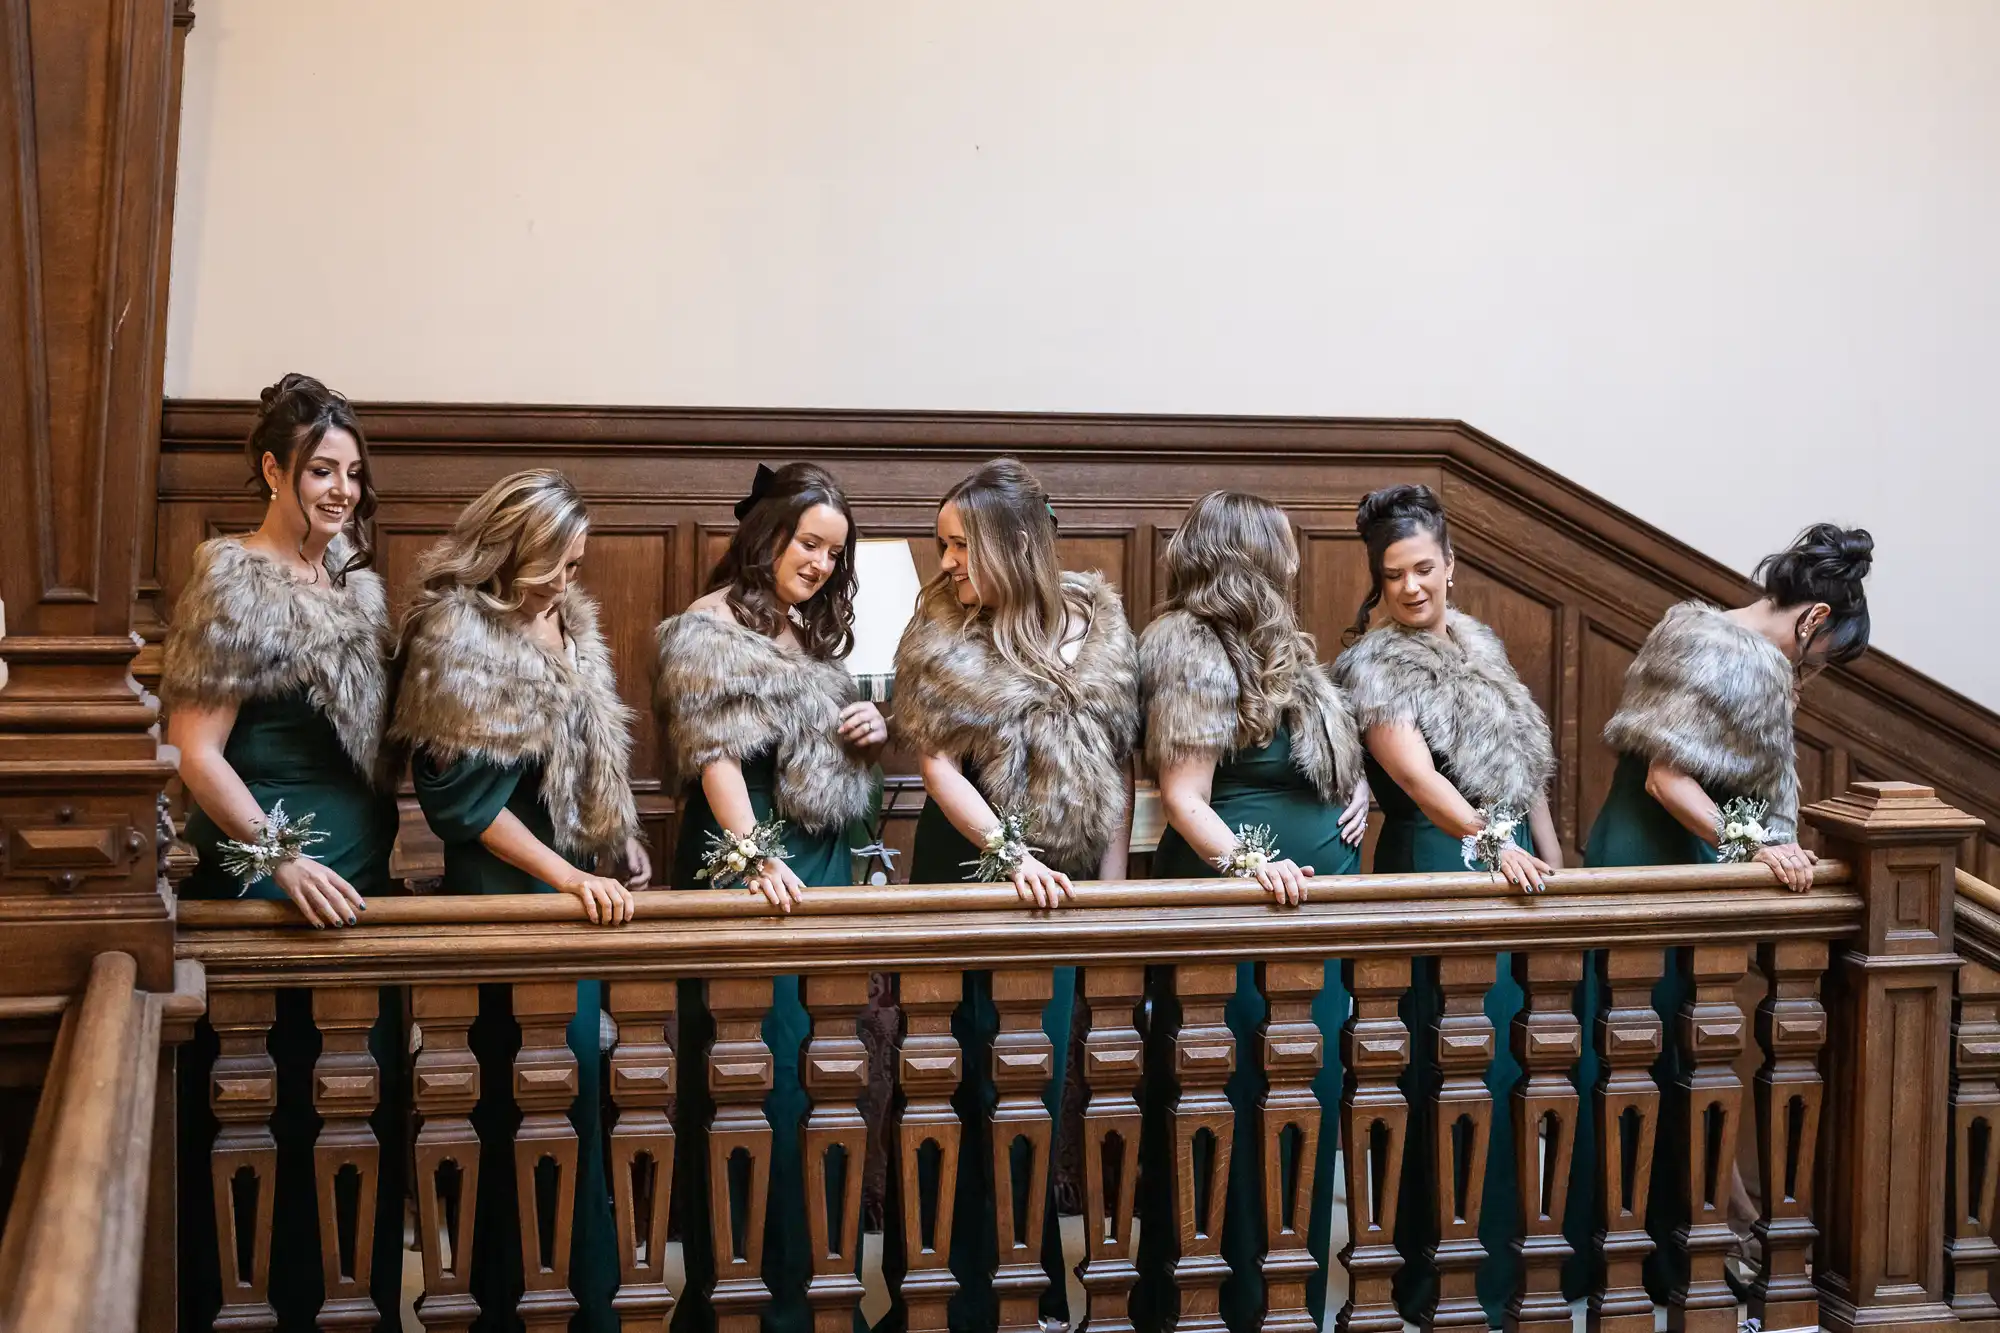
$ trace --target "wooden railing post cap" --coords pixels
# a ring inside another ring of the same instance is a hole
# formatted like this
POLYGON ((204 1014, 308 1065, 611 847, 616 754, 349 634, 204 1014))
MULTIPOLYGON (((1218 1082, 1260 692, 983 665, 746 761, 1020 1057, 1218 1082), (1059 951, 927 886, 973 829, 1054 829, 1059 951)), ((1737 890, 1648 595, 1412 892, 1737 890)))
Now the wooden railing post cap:
POLYGON ((1930 786, 1898 781, 1860 781, 1851 783, 1847 792, 1807 808, 1803 813, 1805 821, 1832 839, 1868 845, 1890 843, 1953 842, 1984 826, 1984 821, 1941 801, 1930 786))

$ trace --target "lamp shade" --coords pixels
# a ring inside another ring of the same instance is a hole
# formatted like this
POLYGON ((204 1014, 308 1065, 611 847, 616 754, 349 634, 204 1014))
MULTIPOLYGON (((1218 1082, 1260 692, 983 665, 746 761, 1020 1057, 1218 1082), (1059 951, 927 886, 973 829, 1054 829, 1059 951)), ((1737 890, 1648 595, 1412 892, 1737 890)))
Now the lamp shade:
POLYGON ((903 538, 862 539, 854 549, 857 584, 855 599, 854 647, 845 665, 861 684, 864 697, 885 703, 893 677, 895 653, 903 633, 914 614, 921 583, 908 542, 903 538))

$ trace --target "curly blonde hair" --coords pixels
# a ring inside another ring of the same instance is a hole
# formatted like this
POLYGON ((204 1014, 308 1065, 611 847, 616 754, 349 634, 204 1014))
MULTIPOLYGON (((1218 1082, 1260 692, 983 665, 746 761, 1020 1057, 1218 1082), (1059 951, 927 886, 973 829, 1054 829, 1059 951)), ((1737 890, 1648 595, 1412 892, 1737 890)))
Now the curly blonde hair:
POLYGON ((532 469, 503 477, 463 510, 450 531, 419 558, 416 575, 418 590, 411 613, 436 596, 453 588, 469 588, 490 611, 505 614, 520 609, 526 591, 554 581, 570 546, 589 526, 589 514, 573 482, 553 469, 532 469))

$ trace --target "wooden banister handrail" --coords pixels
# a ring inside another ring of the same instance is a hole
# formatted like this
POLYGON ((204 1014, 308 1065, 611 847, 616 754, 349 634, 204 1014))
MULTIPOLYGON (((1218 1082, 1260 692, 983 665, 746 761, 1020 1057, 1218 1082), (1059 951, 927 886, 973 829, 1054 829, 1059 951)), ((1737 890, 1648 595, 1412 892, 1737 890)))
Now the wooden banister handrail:
POLYGON ((1297 909, 1278 909, 1255 887, 1160 882, 1080 887, 1077 905, 1050 912, 1024 912, 1009 889, 816 890, 803 916, 778 917, 735 894, 661 894, 647 903, 660 909, 619 930, 589 926, 567 897, 387 900, 365 928, 319 931, 298 928, 287 907, 270 904, 202 904, 204 919, 260 916, 262 923, 181 931, 180 956, 203 963, 211 987, 390 984, 421 980, 496 980, 517 977, 716 977, 759 974, 1218 959, 1407 956, 1555 947, 1663 946, 1692 939, 1741 942, 1836 937, 1853 931, 1862 910, 1841 862, 1825 862, 1816 891, 1800 895, 1773 888, 1765 868, 1749 866, 1569 872, 1558 888, 1534 898, 1498 894, 1483 875, 1387 876, 1318 882, 1319 898, 1297 909))
POLYGON ((160 1000, 136 990, 137 965, 128 953, 98 954, 81 1004, 67 1009, 0 1253, 0 1330, 42 1333, 99 1330, 121 1333, 136 1325, 161 1019, 160 1000))

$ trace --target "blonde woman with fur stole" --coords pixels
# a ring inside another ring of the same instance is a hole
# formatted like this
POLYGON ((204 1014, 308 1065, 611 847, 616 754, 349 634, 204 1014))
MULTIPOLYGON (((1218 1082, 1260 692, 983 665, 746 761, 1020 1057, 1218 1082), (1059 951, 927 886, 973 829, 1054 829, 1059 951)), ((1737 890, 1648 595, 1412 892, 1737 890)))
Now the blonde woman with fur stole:
MULTIPOLYGON (((1367 549, 1372 585, 1349 633, 1357 638, 1335 664, 1363 737, 1370 785, 1384 813, 1372 868, 1379 873, 1464 871, 1468 857, 1463 843, 1496 820, 1515 820, 1513 836, 1488 867, 1520 892, 1540 892, 1562 861, 1545 792, 1556 767, 1547 719, 1511 666, 1503 644, 1489 628, 1448 604, 1456 568, 1444 509, 1427 486, 1398 485, 1364 496, 1355 521, 1367 549), (1367 628, 1377 606, 1388 612, 1384 624, 1367 628)), ((1503 1039, 1486 1077, 1494 1099, 1481 1231, 1488 1258, 1478 1273, 1478 1292, 1489 1321, 1498 1324, 1515 1281, 1511 1244, 1519 1224, 1508 1098, 1521 1070, 1503 1039)), ((1404 1317, 1419 1322, 1435 1298, 1435 1275, 1426 1255, 1436 1235, 1429 1153, 1405 1156, 1405 1207, 1400 1213, 1397 1241, 1407 1259, 1396 1286, 1404 1317)), ((1403 1010, 1420 1052, 1429 1050, 1425 1034, 1439 1011, 1434 961, 1420 959, 1403 1010)), ((1484 1005, 1498 1032, 1506 1033, 1523 999, 1504 953, 1484 1005)), ((1429 1058, 1413 1062, 1404 1085, 1412 1107, 1425 1107, 1437 1073, 1429 1058)))
MULTIPOLYGON (((1360 743, 1348 707, 1294 613, 1299 558, 1290 522, 1280 508, 1256 496, 1216 490, 1192 504, 1165 550, 1166 603, 1138 640, 1146 758, 1157 777, 1168 825, 1152 861, 1157 878, 1205 878, 1231 873, 1254 879, 1284 905, 1304 902, 1310 877, 1357 873, 1369 807, 1360 743), (1269 859, 1224 870, 1260 829, 1269 833, 1269 859)), ((1232 1271, 1223 1288, 1221 1312, 1235 1333, 1256 1333, 1263 1304, 1261 1179, 1252 1112, 1260 1092, 1254 1061, 1243 1059, 1226 1088, 1239 1120, 1231 1161, 1222 1247, 1232 1271)), ((1175 1232, 1169 1155, 1156 1151, 1144 1171, 1141 1272, 1163 1272, 1175 1232)), ((1318 1086, 1325 1114, 1338 1115, 1338 1027, 1346 1005, 1337 962, 1327 963, 1327 984, 1315 1009, 1331 1053, 1318 1086)), ((1330 1234, 1335 1134, 1329 1121, 1319 1139, 1308 1240, 1324 1262, 1330 1234)), ((1242 963, 1226 1016, 1244 1053, 1253 1049, 1266 1011, 1252 963, 1242 963)), ((1171 1141, 1171 1107, 1164 1081, 1147 1085, 1146 1112, 1162 1129, 1148 1140, 1158 1148, 1171 1141)), ((1171 1314, 1172 1284, 1142 1280, 1140 1326, 1171 1314)), ((1155 1013, 1173 1002, 1170 992, 1154 994, 1155 1013)))
MULTIPOLYGON (((912 882, 946 883, 973 879, 989 835, 1007 819, 1024 819, 1027 850, 1005 871, 1024 904, 1053 909, 1070 894, 1072 877, 1124 878, 1129 845, 1132 792, 1129 762, 1138 731, 1137 665, 1133 639, 1118 595, 1100 575, 1062 572, 1057 558, 1055 513, 1041 484, 1018 462, 1001 458, 980 468, 946 494, 935 520, 941 571, 926 585, 897 652, 894 726, 902 743, 918 755, 929 801, 919 817, 912 858, 912 882)), ((983 1051, 998 1028, 987 973, 969 973, 954 1028, 967 1055, 961 1112, 969 1131, 961 1140, 951 1266, 961 1286, 950 1307, 953 1328, 992 1327, 997 1317, 990 1277, 998 1257, 993 1170, 984 1124, 996 1098, 983 1051)), ((1061 1098, 1071 1045, 1075 969, 1061 969, 1043 1022, 1057 1052, 1048 1105, 1062 1126, 1061 1098)), ((1066 1312, 1058 1227, 1046 1228, 1043 1259, 1052 1279, 1040 1306, 1046 1317, 1066 1312)))
MULTIPOLYGON (((573 484, 556 471, 532 470, 503 478, 467 507, 451 531, 418 562, 418 591, 401 629, 401 681, 392 736, 412 749, 412 779, 426 819, 445 847, 444 892, 472 894, 567 893, 580 899, 592 923, 623 924, 635 914, 633 892, 651 881, 628 781, 629 712, 620 701, 595 605, 576 582, 587 548, 588 514, 573 484), (618 867, 623 880, 597 874, 597 866, 618 867)), ((473 1116, 482 1147, 472 1284, 486 1327, 509 1327, 522 1289, 518 1188, 513 1154, 511 1108, 493 1090, 511 1087, 511 1054, 519 1046, 505 986, 482 988, 481 1017, 471 1036, 488 1093, 473 1116)), ((568 1284, 581 1309, 573 1328, 612 1331, 619 1325, 609 1305, 618 1267, 602 1146, 601 984, 592 980, 578 985, 578 1009, 566 1035, 579 1067, 579 1094, 570 1114, 579 1142, 568 1284)))
MULTIPOLYGON (((364 434, 346 400, 309 376, 291 374, 265 390, 245 454, 268 507, 256 532, 201 543, 167 635, 160 692, 188 803, 183 835, 200 860, 180 891, 187 898, 253 898, 291 902, 314 927, 352 925, 372 895, 389 889, 389 859, 397 828, 393 764, 383 744, 388 700, 388 609, 367 536, 375 501, 364 434), (318 840, 302 851, 275 843, 239 877, 227 842, 260 846, 280 804, 286 819, 309 823, 318 840)), ((280 1101, 272 1120, 280 1161, 269 1297, 282 1329, 311 1329, 324 1298, 312 1151, 317 1128, 310 1083, 318 1042, 305 992, 283 991, 270 1045, 279 1070, 280 1101)), ((180 1229, 183 1324, 207 1328, 221 1302, 213 1212, 208 1206, 208 1069, 217 1040, 205 1021, 180 1068, 183 1185, 180 1229)), ((373 1126, 381 1144, 371 1288, 378 1311, 394 1311, 400 1294, 404 1139, 398 1107, 403 1076, 399 991, 388 987, 369 1043, 386 1085, 373 1126)))
MULTIPOLYGON (((1794 715, 1798 691, 1825 667, 1853 661, 1868 647, 1870 620, 1862 582, 1872 565, 1873 539, 1867 531, 1818 523, 1757 567, 1758 601, 1728 611, 1692 601, 1671 608, 1628 668, 1623 697, 1603 736, 1620 757, 1612 785, 1587 838, 1586 865, 1607 866, 1713 863, 1722 839, 1721 807, 1741 798, 1766 805, 1764 845, 1747 858, 1768 866, 1778 882, 1798 892, 1811 887, 1815 855, 1797 845, 1799 790, 1795 766, 1794 715)), ((1656 986, 1655 1001, 1671 1031, 1690 989, 1677 967, 1656 986)), ((1661 1247, 1648 1261, 1648 1283, 1661 1295, 1687 1276, 1670 1268, 1672 1247, 1661 1247)), ((1666 1207, 1668 1191, 1656 1188, 1647 1224, 1660 1236, 1685 1222, 1666 1207)), ((1748 1222, 1755 1216, 1739 1177, 1732 1191, 1732 1221, 1748 1222)), ((1679 1049, 1671 1043, 1655 1071, 1667 1082, 1679 1075, 1679 1049)), ((1587 1013, 1595 1012, 1600 981, 1588 975, 1587 1013)), ((1594 1175, 1571 1186, 1583 1185, 1586 1204, 1596 1198, 1594 1175)), ((1596 1056, 1587 1050, 1585 1075, 1595 1076, 1596 1056)), ((1655 1180, 1666 1180, 1664 1161, 1655 1167, 1655 1180)), ((1596 1211, 1571 1207, 1572 1218, 1596 1211)))
MULTIPOLYGON (((888 733, 876 705, 862 700, 842 662, 852 647, 855 534, 850 505, 832 475, 814 464, 794 463, 774 472, 760 465, 751 494, 737 506, 738 529, 710 576, 708 593, 658 627, 659 669, 655 699, 682 799, 673 888, 746 888, 788 913, 809 888, 852 883, 851 825, 874 804, 873 760, 888 733), (741 875, 703 878, 709 850, 723 834, 743 838, 774 819, 783 821, 784 856, 746 867, 741 875)), ((811 1030, 796 976, 777 977, 762 1033, 774 1056, 774 1084, 764 1103, 773 1132, 762 1276, 772 1295, 760 1318, 767 1333, 809 1333, 813 1318, 805 1295, 811 1272, 800 1133, 807 1102, 799 1071, 800 1048, 811 1030)), ((695 1129, 709 1114, 704 1053, 714 1031, 698 983, 686 983, 679 1004, 683 1130, 677 1142, 679 1197, 691 1204, 708 1199, 706 1135, 695 1129)), ((676 1314, 677 1329, 711 1328, 715 1317, 705 1297, 714 1279, 714 1247, 705 1206, 680 1220, 688 1280, 676 1314)))

